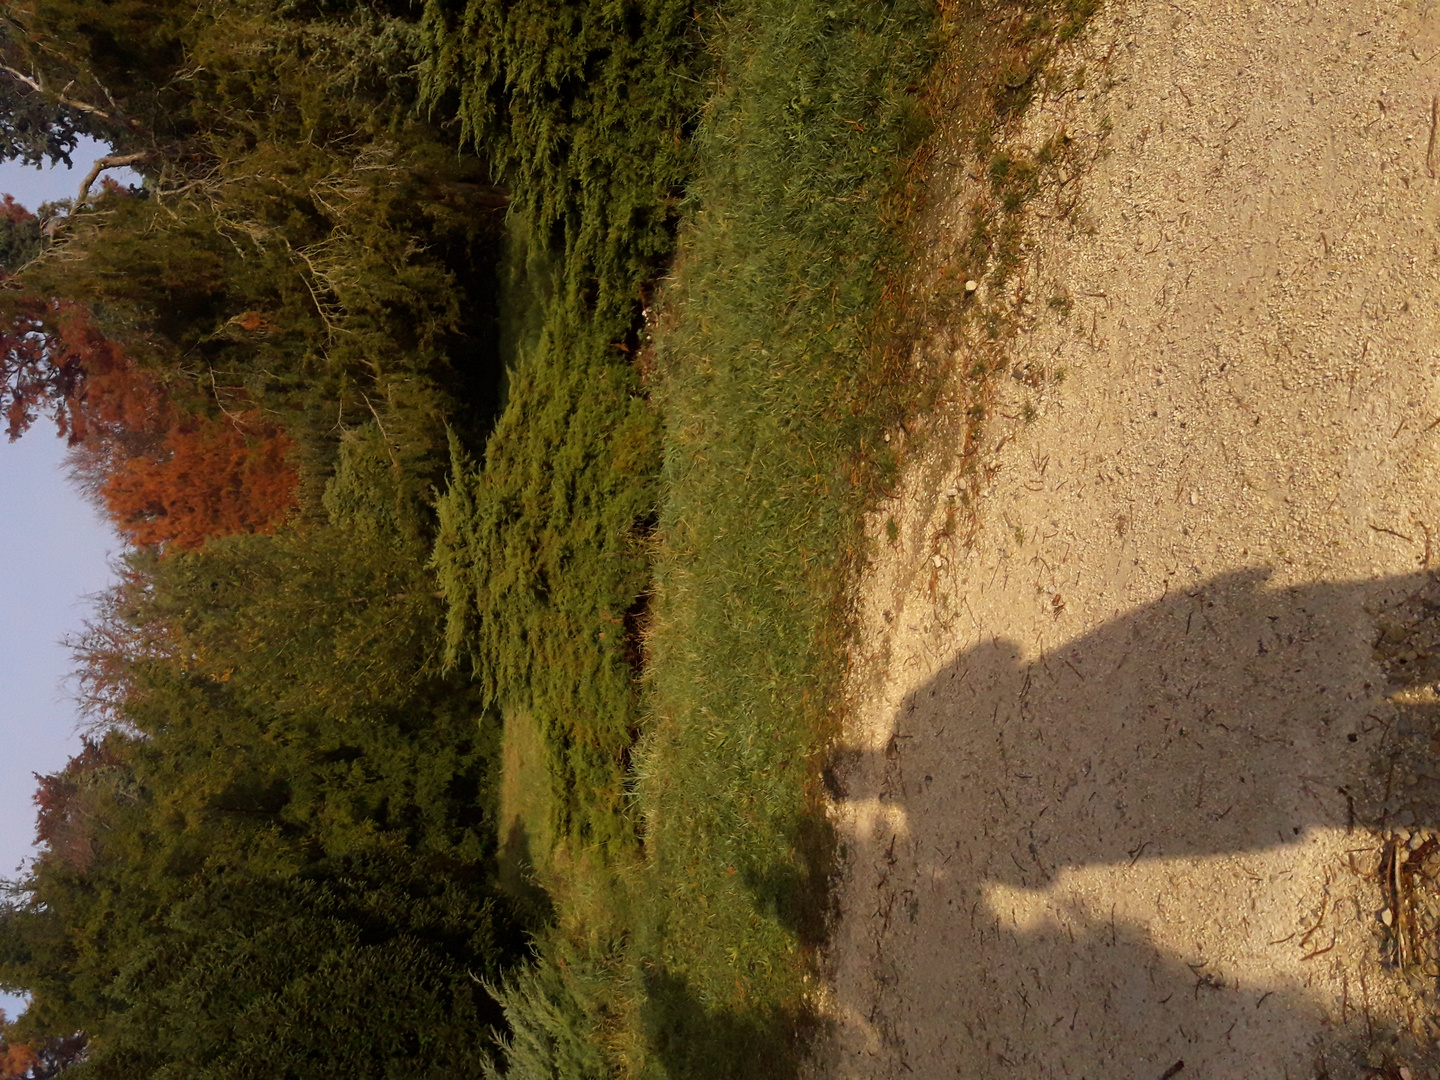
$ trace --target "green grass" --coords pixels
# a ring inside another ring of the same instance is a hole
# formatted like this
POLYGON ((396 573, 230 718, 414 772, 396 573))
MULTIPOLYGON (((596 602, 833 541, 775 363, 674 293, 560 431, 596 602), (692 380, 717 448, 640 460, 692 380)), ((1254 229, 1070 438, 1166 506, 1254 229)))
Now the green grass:
MULTIPOLYGON (((835 844, 822 808, 822 772, 831 746, 850 630, 846 592, 865 551, 861 519, 899 469, 884 435, 922 405, 934 384, 915 374, 906 346, 916 321, 942 308, 911 309, 898 286, 913 258, 905 218, 922 199, 915 182, 930 124, 925 103, 943 112, 956 92, 966 94, 966 139, 993 167, 961 273, 1001 285, 1020 262, 1024 207, 1046 183, 1044 157, 991 154, 993 129, 1024 108, 1059 42, 1094 9, 1091 0, 1037 0, 998 12, 973 2, 937 9, 922 0, 739 0, 704 24, 713 84, 690 148, 693 159, 673 273, 658 298, 647 388, 662 425, 648 609, 640 620, 645 675, 639 701, 642 734, 619 800, 616 775, 563 764, 576 748, 559 725, 540 723, 559 800, 587 808, 586 832, 558 845, 539 873, 550 891, 556 921, 537 938, 540 961, 503 992, 513 1033, 508 1060, 512 1077, 784 1077, 796 1074, 818 1025, 808 990, 829 923, 835 844), (947 68, 938 79, 928 66, 942 50, 947 68)), ((517 476, 524 457, 504 448, 528 436, 503 422, 484 469, 517 476)), ((455 625, 457 643, 483 637, 482 603, 455 625)), ((476 512, 454 503, 442 511, 457 531, 470 528, 476 512)), ((529 558, 551 542, 537 532, 518 545, 529 558)), ((494 566, 475 566, 469 587, 482 593, 494 566)), ((496 517, 482 551, 515 524, 496 517)), ((532 699, 561 718, 563 702, 532 699)), ((562 429, 545 416, 537 436, 562 429)))
POLYGON ((761 2, 723 26, 722 84, 696 140, 700 174, 692 188, 693 223, 683 236, 676 281, 667 294, 657 393, 666 424, 653 625, 649 639, 648 736, 637 762, 648 859, 641 944, 649 987, 652 1040, 671 1075, 779 1076, 794 1069, 807 1025, 805 979, 826 927, 833 844, 819 801, 819 776, 843 668, 845 627, 838 613, 872 482, 894 471, 883 433, 900 418, 910 387, 885 384, 875 313, 903 249, 894 218, 903 167, 929 126, 910 88, 924 76, 934 14, 927 4, 761 2))
POLYGON ((549 901, 540 882, 540 875, 548 864, 555 843, 553 805, 554 799, 546 749, 540 730, 525 712, 515 711, 504 718, 501 745, 501 762, 499 792, 499 844, 497 859, 502 888, 522 903, 534 921, 543 921, 552 914, 549 901))

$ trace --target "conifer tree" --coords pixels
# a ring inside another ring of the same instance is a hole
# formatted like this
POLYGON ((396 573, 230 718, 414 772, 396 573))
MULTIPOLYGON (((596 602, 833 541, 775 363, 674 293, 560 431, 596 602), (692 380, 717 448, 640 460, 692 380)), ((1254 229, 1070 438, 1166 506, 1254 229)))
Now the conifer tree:
POLYGON ((475 688, 437 674, 437 600, 427 586, 422 539, 377 427, 349 436, 325 498, 329 522, 302 532, 232 536, 191 552, 137 554, 85 647, 91 700, 107 708, 112 730, 40 787, 42 853, 0 917, 0 986, 28 990, 33 1003, 8 1036, 33 1047, 78 1030, 89 1040, 74 1077, 447 1077, 478 1074, 485 1056, 483 1030, 502 1018, 487 989, 525 951, 508 904, 495 889, 493 788, 498 733, 475 688))

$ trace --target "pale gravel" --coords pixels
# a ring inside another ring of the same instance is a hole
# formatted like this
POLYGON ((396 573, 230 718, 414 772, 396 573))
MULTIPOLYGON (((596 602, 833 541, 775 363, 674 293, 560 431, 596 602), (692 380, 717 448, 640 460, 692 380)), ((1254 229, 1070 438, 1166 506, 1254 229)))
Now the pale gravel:
MULTIPOLYGON (((1037 101, 1017 138, 1034 146, 1062 125, 1102 151, 1083 176, 1082 229, 1035 214, 1029 284, 1038 318, 1009 346, 1013 369, 1043 377, 999 380, 973 481, 962 473, 956 438, 932 437, 909 459, 900 493, 872 519, 876 554, 862 584, 843 795, 833 807, 847 857, 824 1006, 835 1028, 816 1065, 833 1077, 1158 1077, 1183 1060, 1183 1078, 1314 1077, 1319 1053, 1337 1077, 1387 1029, 1426 1030, 1397 975, 1380 963, 1374 832, 1348 828, 1344 789, 1359 790, 1393 714, 1373 652, 1374 612, 1418 587, 1427 529, 1440 541, 1440 334, 1440 185, 1426 170, 1432 96, 1440 92, 1440 16, 1433 2, 1140 0, 1107 7, 1065 62, 1088 67, 1087 90, 1037 101), (1042 300, 1068 292, 1075 306, 1063 321, 1042 300), (978 491, 973 520, 947 489, 978 491)), ((964 229, 964 178, 946 220, 964 229)), ((966 387, 955 384, 950 412, 964 410, 966 387)), ((959 430, 955 414, 932 430, 959 430)))

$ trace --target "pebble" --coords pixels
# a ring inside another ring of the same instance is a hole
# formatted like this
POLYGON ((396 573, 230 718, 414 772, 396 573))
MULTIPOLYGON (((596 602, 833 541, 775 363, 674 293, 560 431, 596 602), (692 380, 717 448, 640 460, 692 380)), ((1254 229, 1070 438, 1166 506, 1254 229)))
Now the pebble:
POLYGON ((970 279, 965 282, 965 291, 968 293, 974 293, 978 288, 978 280, 970 279))
POLYGON ((956 488, 949 488, 944 493, 947 498, 956 498, 959 494, 959 490, 956 488))
POLYGON ((1409 846, 1412 851, 1417 849, 1422 846, 1425 841, 1423 832, 1415 834, 1409 841, 1409 846))
POLYGON ((1394 831, 1394 835, 1397 840, 1401 842, 1407 842, 1410 838, 1410 832, 1404 828, 1398 828, 1394 831))
POLYGON ((1387 906, 1380 914, 1380 918, 1383 924, 1388 927, 1392 925, 1393 919, 1392 911, 1387 906))

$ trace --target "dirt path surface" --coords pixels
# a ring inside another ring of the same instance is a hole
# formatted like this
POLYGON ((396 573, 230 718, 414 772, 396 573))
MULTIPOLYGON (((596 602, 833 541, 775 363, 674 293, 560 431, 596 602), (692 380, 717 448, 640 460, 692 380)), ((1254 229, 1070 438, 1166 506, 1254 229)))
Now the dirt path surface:
MULTIPOLYGON (((1389 895, 1377 877, 1388 839, 1424 867, 1440 805, 1440 759, 1428 751, 1434 711, 1432 541, 1440 544, 1440 198, 1431 101, 1440 90, 1440 12, 1433 0, 1138 0, 1104 10, 1068 61, 1087 86, 1037 101, 1016 139, 1035 147, 1061 127, 1103 150, 1085 170, 1080 214, 1048 221, 1038 200, 1026 281, 1037 317, 1011 346, 1009 372, 990 393, 983 443, 966 467, 955 438, 930 438, 874 525, 878 555, 862 588, 863 644, 855 666, 849 764, 840 769, 835 815, 848 855, 833 953, 835 1039, 822 1068, 833 1077, 1294 1077, 1364 1075, 1366 1065, 1433 1076, 1433 887, 1419 876, 1408 909, 1380 917, 1389 895)), ((964 181, 951 224, 963 230, 964 181)))

